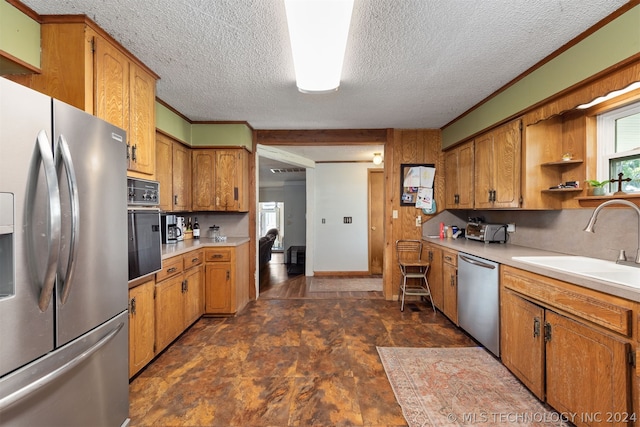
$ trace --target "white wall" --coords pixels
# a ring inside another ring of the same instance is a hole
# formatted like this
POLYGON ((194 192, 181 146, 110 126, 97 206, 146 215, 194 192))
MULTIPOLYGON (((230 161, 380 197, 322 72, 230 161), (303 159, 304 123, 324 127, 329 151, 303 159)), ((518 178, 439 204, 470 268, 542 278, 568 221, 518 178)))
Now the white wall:
POLYGON ((314 270, 318 272, 326 271, 331 272, 359 272, 368 271, 368 208, 367 193, 368 183, 367 169, 374 166, 370 163, 317 163, 315 170, 316 175, 315 198, 313 202, 314 218, 312 226, 315 239, 314 256, 314 270), (352 224, 343 223, 343 217, 352 217, 352 224))

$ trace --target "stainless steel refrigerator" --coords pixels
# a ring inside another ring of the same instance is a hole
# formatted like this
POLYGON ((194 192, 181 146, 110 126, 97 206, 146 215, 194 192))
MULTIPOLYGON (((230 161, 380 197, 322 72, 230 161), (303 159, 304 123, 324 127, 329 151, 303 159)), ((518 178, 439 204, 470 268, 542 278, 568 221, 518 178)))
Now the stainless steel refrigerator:
POLYGON ((126 135, 124 131, 73 107, 0 77, 0 426, 119 426, 128 424, 128 311, 126 160, 126 135))

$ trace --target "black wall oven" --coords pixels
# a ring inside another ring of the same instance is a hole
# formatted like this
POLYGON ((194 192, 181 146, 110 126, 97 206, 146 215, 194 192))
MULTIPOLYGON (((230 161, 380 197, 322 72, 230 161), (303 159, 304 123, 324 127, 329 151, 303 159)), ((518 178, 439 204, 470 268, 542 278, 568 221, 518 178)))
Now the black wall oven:
POLYGON ((159 182, 129 178, 128 183, 128 273, 129 281, 157 272, 162 268, 160 220, 160 211, 158 207, 159 182))

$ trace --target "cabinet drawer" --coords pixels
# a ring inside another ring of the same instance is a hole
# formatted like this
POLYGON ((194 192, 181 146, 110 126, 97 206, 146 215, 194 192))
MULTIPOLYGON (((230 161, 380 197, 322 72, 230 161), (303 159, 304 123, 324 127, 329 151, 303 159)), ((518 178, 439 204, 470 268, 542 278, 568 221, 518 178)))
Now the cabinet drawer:
POLYGON ((231 259, 231 254, 232 248, 221 248, 219 249, 209 249, 205 251, 205 262, 229 262, 231 259))
POLYGON ((197 251, 193 251, 183 255, 183 259, 184 269, 187 270, 198 265, 202 264, 204 260, 204 250, 199 250, 197 251))
POLYGON ((616 297, 543 276, 513 268, 504 265, 502 270, 501 283, 504 287, 535 300, 544 306, 551 307, 567 312, 598 325, 626 336, 631 336, 632 332, 631 322, 632 316, 632 309, 627 306, 630 302, 616 297))
POLYGON ((443 262, 451 265, 457 267, 457 251, 453 251, 445 250, 443 248, 443 262))
POLYGON ((162 270, 156 274, 156 282, 159 282, 168 278, 176 275, 182 273, 183 269, 183 256, 178 256, 167 259, 162 261, 162 270))

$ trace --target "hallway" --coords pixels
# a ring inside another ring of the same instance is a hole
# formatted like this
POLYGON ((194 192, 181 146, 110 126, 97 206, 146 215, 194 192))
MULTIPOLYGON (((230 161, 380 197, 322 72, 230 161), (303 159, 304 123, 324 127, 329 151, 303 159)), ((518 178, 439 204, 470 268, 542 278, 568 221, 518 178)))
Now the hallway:
POLYGON ((324 292, 309 296, 304 275, 288 278, 277 272, 278 267, 270 275, 272 280, 258 299, 234 318, 202 318, 130 383, 130 426, 402 426, 406 424, 376 351, 376 346, 421 347, 474 346, 474 342, 456 328, 439 312, 435 314, 426 303, 419 303, 402 313, 397 302, 386 301, 374 292, 363 292, 361 296, 336 294, 320 299, 324 292))

